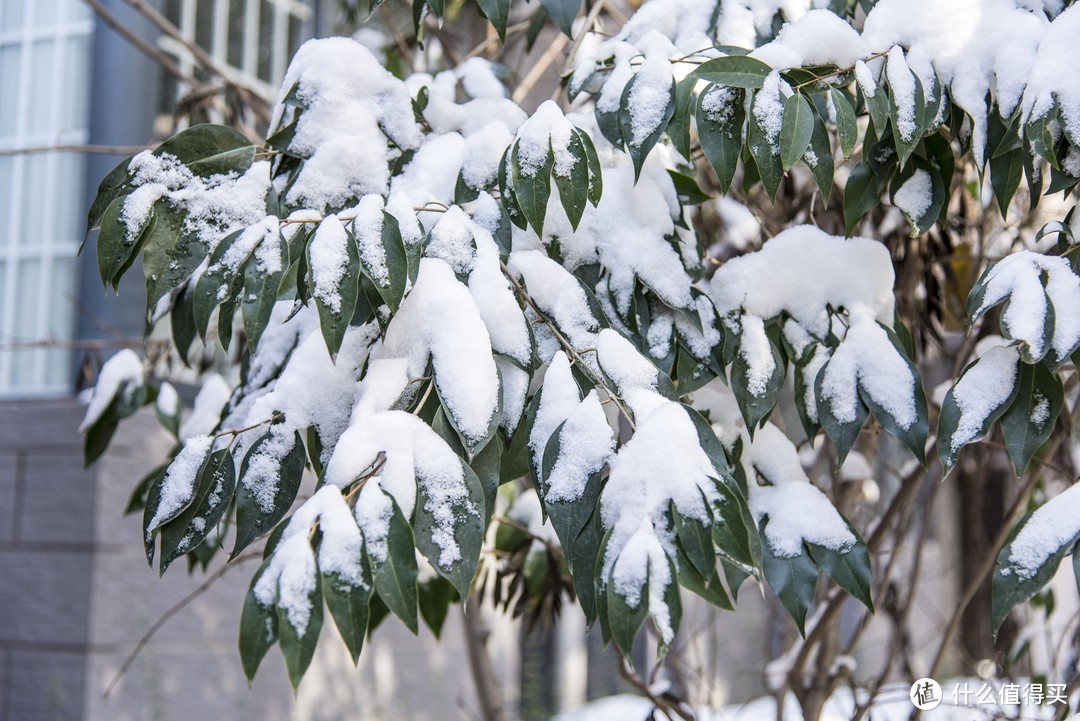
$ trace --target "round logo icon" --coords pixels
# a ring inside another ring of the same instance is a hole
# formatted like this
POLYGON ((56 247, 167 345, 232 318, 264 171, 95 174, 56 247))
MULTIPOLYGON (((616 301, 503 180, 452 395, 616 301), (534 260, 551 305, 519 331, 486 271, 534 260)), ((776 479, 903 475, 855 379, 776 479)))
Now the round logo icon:
POLYGON ((910 699, 913 705, 917 708, 925 711, 932 710, 938 707, 942 700, 942 690, 940 685, 934 680, 930 678, 921 678, 912 684, 909 694, 910 699))

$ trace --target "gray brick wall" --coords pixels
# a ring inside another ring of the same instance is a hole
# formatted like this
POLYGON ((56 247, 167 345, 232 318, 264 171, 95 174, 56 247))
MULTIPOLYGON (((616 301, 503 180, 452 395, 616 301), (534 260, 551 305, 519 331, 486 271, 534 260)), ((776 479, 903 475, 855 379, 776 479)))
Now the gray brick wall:
POLYGON ((56 721, 83 718, 84 681, 87 663, 95 491, 93 475, 82 469, 80 440, 75 431, 83 410, 72 400, 0 403, 0 721, 56 721))

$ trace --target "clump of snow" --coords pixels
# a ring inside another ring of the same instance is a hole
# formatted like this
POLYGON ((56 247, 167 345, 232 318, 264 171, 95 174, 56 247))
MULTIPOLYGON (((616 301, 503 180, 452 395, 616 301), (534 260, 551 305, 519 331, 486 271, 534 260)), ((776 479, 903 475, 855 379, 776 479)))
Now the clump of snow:
POLYGON ((470 226, 469 218, 459 206, 452 206, 446 211, 430 233, 425 249, 425 257, 442 259, 457 275, 467 275, 472 268, 476 252, 476 244, 470 226))
POLYGON ((163 381, 158 390, 158 394, 155 404, 156 410, 163 416, 167 418, 179 417, 181 405, 179 396, 174 386, 167 381, 163 381))
POLYGON ((498 405, 499 394, 498 373, 492 354, 491 339, 475 301, 468 289, 455 276, 452 268, 439 258, 422 258, 416 282, 388 327, 381 347, 375 357, 380 360, 391 359, 407 359, 408 378, 424 377, 430 356, 439 394, 457 429, 470 440, 478 441, 484 438, 498 405))
POLYGON ((544 482, 547 487, 544 497, 549 501, 575 501, 581 497, 589 477, 602 469, 614 450, 615 441, 613 430, 609 424, 596 391, 593 390, 583 399, 566 420, 559 437, 560 450, 558 458, 544 482))
POLYGON ((386 253, 382 241, 384 221, 384 201, 380 195, 368 195, 363 197, 352 213, 352 226, 360 259, 367 272, 371 274, 372 280, 383 287, 389 283, 389 272, 387 266, 386 253))
POLYGON ((932 204, 932 182, 930 174, 922 169, 917 169, 911 177, 907 179, 895 193, 893 199, 894 205, 913 221, 920 220, 932 204))
POLYGON ((910 366, 893 345, 882 326, 861 309, 851 314, 847 333, 823 371, 821 387, 822 400, 829 402, 833 415, 842 423, 853 422, 857 416, 858 394, 862 393, 879 406, 903 429, 909 428, 918 420, 915 393, 915 377, 910 366))
POLYGON ((1008 255, 989 270, 984 281, 985 293, 982 303, 975 313, 976 318, 994 305, 1008 298, 1008 306, 1001 318, 1002 327, 1008 337, 1026 343, 1033 357, 1040 358, 1047 350, 1044 341, 1044 329, 1050 303, 1054 308, 1054 323, 1050 346, 1059 362, 1070 355, 1080 341, 1080 279, 1073 273, 1067 260, 1059 256, 1049 256, 1024 250, 1008 255), (1044 288, 1042 279, 1045 274, 1047 280, 1044 288))
POLYGON ((203 435, 188 439, 179 453, 170 464, 162 481, 160 489, 160 499, 154 515, 146 527, 147 540, 151 539, 153 531, 162 524, 175 517, 192 499, 195 489, 195 483, 197 475, 210 454, 214 444, 214 437, 203 435))
POLYGON ((575 277, 540 250, 513 251, 510 257, 508 266, 511 271, 522 278, 534 302, 546 313, 578 351, 595 346, 599 323, 591 311, 586 295, 575 277))
POLYGON ((856 80, 864 95, 868 98, 873 98, 877 90, 877 81, 875 76, 868 66, 863 60, 858 60, 854 66, 856 80))
POLYGON ((755 96, 752 111, 755 119, 764 132, 767 141, 773 149, 773 155, 779 153, 779 136, 782 125, 784 102, 783 90, 790 90, 777 71, 773 71, 765 79, 762 87, 755 96))
POLYGON ((985 352, 961 377, 951 391, 953 399, 960 411, 960 416, 957 427, 950 439, 950 449, 954 452, 977 437, 990 414, 1001 407, 1011 396, 1016 384, 1020 354, 1015 346, 997 346, 985 352))
POLYGON ((385 194, 390 178, 389 162, 396 153, 419 147, 421 131, 414 119, 410 94, 404 83, 393 77, 363 45, 348 38, 325 38, 306 42, 297 52, 289 66, 270 127, 279 129, 295 119, 297 125, 288 151, 306 159, 287 196, 288 203, 325 212, 338 211, 351 198, 358 198, 371 193, 385 194), (284 104, 285 98, 295 85, 295 97, 303 104, 303 112, 284 104))
POLYGON ((253 593, 260 604, 267 607, 275 605, 285 610, 287 619, 299 638, 303 638, 309 624, 312 610, 312 597, 317 586, 316 574, 318 570, 315 556, 306 534, 298 529, 280 541, 271 558, 270 563, 253 588, 253 593))
POLYGON ((1075 40, 1080 32, 1080 9, 1072 5, 1054 19, 1043 37, 1031 67, 1023 97, 1023 118, 1025 122, 1045 116, 1056 102, 1066 129, 1071 139, 1080 139, 1080 48, 1075 40))
POLYGON ((665 54, 649 53, 635 75, 635 79, 627 99, 627 105, 631 121, 631 136, 628 144, 634 147, 640 147, 647 137, 656 131, 663 121, 665 113, 672 97, 672 66, 665 54))
POLYGON ((321 301, 333 314, 341 314, 341 301, 340 286, 343 279, 349 262, 348 247, 350 240, 344 225, 336 215, 329 215, 319 225, 309 246, 311 272, 313 284, 312 295, 321 301))
POLYGON ((768 384, 776 369, 776 363, 772 353, 771 343, 766 333, 762 319, 756 316, 748 314, 742 317, 742 323, 739 352, 747 366, 748 372, 747 378, 748 388, 752 395, 759 397, 764 396, 768 389, 768 384))
POLYGON ((523 366, 527 366, 531 363, 532 347, 527 322, 508 280, 503 273, 498 248, 489 231, 475 221, 465 221, 471 239, 470 250, 476 249, 468 284, 469 291, 473 297, 490 337, 492 349, 513 359, 523 366))
POLYGON ((778 70, 811 65, 835 65, 842 68, 851 66, 871 54, 869 49, 857 31, 844 20, 829 10, 814 9, 792 22, 784 25, 776 39, 755 49, 750 55, 778 70))
POLYGON ((766 242, 761 250, 728 261, 717 270, 710 284, 710 293, 720 314, 740 309, 767 321, 785 311, 808 332, 822 340, 828 333, 830 324, 826 308, 867 309, 874 318, 888 326, 892 325, 894 310, 892 262, 887 248, 876 240, 832 236, 813 226, 797 226, 785 230, 766 242))
POLYGON ((229 401, 232 394, 232 388, 226 380, 218 373, 209 373, 202 380, 202 384, 193 404, 192 412, 180 427, 179 432, 180 441, 185 441, 192 437, 209 434, 217 427, 221 419, 221 414, 229 401))
POLYGON ((907 140, 913 139, 917 130, 915 111, 916 93, 915 78, 906 62, 903 49, 898 44, 889 50, 886 67, 886 74, 891 92, 891 98, 896 106, 896 129, 902 139, 907 140))
POLYGON ((89 404, 78 431, 85 434, 102 416, 119 393, 126 388, 133 389, 142 383, 145 376, 142 361, 132 349, 124 349, 115 354, 102 366, 89 404))
POLYGON ((495 73, 491 61, 477 57, 467 59, 454 68, 454 73, 460 81, 466 93, 472 98, 504 98, 506 94, 506 89, 495 73))
POLYGON ((546 101, 518 128, 516 144, 518 162, 522 174, 528 177, 534 177, 550 155, 554 153, 554 162, 553 169, 556 175, 567 177, 578 161, 569 148, 572 136, 573 126, 564 116, 556 103, 552 101, 546 101))
POLYGON ((1031 578, 1050 557, 1065 544, 1071 544, 1080 533, 1080 484, 1074 484, 1065 491, 1051 499, 1035 511, 1011 543, 1007 569, 1016 573, 1021 580, 1031 578))
POLYGON ((464 152, 464 158, 461 168, 462 178, 469 187, 476 189, 489 187, 497 178, 497 172, 502 157, 506 149, 513 142, 513 137, 504 123, 494 122, 485 126, 483 130, 466 138, 464 152))

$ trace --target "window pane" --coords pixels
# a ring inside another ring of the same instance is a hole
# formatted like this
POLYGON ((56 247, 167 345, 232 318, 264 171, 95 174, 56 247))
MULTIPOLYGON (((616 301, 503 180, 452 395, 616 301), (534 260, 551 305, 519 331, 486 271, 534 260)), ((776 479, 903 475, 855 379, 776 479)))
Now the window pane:
POLYGON ((0 31, 21 30, 24 20, 26 0, 0 0, 0 31))
POLYGON ((51 28, 64 21, 64 19, 61 13, 62 8, 60 0, 33 0, 33 26, 40 29, 51 28))
POLYGON ((65 87, 61 95, 61 129, 67 131, 77 131, 85 128, 87 124, 89 77, 90 38, 86 35, 68 37, 65 52, 65 87))
POLYGON ((48 154, 24 155, 23 194, 22 206, 23 214, 21 228, 18 235, 21 243, 28 246, 39 246, 49 240, 43 237, 45 226, 45 217, 50 207, 47 197, 50 190, 47 183, 48 154))
POLYGON ((30 77, 29 110, 26 129, 26 135, 55 134, 57 120, 51 111, 52 91, 55 80, 53 67, 55 54, 55 40, 34 42, 31 46, 30 61, 30 77))
POLYGON ((83 188, 85 161, 83 156, 72 153, 58 154, 54 159, 55 165, 53 184, 56 194, 51 200, 51 207, 67 210, 56 214, 52 236, 49 241, 59 243, 80 241, 84 228, 82 188, 83 188))
MULTIPOLYGON (((19 263, 16 282, 16 301, 19 311, 15 315, 13 334, 18 341, 30 341, 39 340, 37 327, 38 291, 41 280, 41 260, 25 260, 19 263)), ((37 350, 16 352, 13 365, 12 386, 16 390, 33 385, 37 350)))
MULTIPOLYGON (((12 195, 14 188, 13 176, 14 170, 14 156, 0 156, 0 235, 5 235, 12 215, 12 195)), ((0 274, 0 288, 4 282, 2 274, 0 274)), ((0 241, 0 251, 1 253, 4 243, 0 241)))
MULTIPOLYGON (((0 87, 4 88, 5 96, 9 93, 7 102, 0 103, 0 140, 11 139, 14 135, 20 106, 18 102, 19 72, 22 45, 17 44, 0 46, 0 87)), ((12 0, 2 0, 7 3, 12 0)))
MULTIPOLYGON (((54 339, 63 339, 72 338, 74 331, 74 289, 76 265, 74 258, 58 258, 53 260, 52 271, 52 282, 49 289, 51 301, 50 315, 46 332, 47 337, 54 339)), ((69 383, 71 374, 70 361, 70 353, 63 350, 51 350, 46 353, 45 384, 51 387, 63 387, 69 383)))

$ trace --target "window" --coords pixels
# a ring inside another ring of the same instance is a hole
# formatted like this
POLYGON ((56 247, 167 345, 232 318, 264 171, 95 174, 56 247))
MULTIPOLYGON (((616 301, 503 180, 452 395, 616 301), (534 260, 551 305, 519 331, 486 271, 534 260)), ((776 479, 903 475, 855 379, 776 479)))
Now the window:
POLYGON ((76 253, 82 237, 84 158, 76 153, 12 152, 55 145, 86 143, 88 127, 90 37, 94 26, 88 8, 79 0, 0 0, 0 187, 0 396, 55 394, 71 392, 70 352, 60 346, 72 338, 76 311, 76 253))

